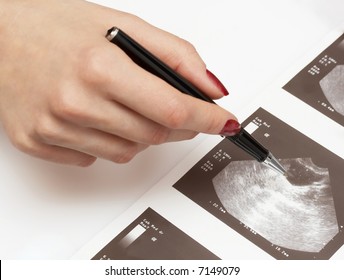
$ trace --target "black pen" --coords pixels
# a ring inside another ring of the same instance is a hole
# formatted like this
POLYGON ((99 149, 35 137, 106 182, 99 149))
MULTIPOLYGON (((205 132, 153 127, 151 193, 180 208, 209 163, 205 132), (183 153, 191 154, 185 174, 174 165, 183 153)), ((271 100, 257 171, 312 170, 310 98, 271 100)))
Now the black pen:
MULTIPOLYGON (((113 27, 107 31, 106 37, 109 41, 115 44, 120 48, 137 64, 144 69, 162 79, 178 90, 184 93, 211 103, 215 103, 213 100, 199 90, 183 77, 177 73, 138 43, 120 29, 115 27, 113 27)), ((264 147, 256 140, 242 127, 239 132, 233 136, 227 136, 225 137, 252 156, 258 161, 268 166, 274 170, 284 175, 286 174, 286 171, 276 158, 272 154, 269 150, 264 147)))

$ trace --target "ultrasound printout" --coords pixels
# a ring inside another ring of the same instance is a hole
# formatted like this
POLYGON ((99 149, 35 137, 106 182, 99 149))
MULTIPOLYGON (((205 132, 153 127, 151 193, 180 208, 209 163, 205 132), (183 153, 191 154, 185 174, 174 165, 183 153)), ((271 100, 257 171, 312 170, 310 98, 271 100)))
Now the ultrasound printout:
POLYGON ((319 55, 309 64, 286 84, 283 89, 302 100, 314 108, 335 121, 344 126, 344 34, 319 55))
POLYGON ((173 187, 256 245, 277 259, 328 259, 343 245, 344 239, 343 229, 344 221, 344 160, 261 108, 260 108, 242 124, 251 134, 274 154, 288 172, 286 177, 259 163, 228 140, 224 139, 175 183, 173 187))
POLYGON ((96 260, 183 260, 215 260, 219 258, 161 216, 152 209, 148 208, 134 221, 92 258, 96 260))

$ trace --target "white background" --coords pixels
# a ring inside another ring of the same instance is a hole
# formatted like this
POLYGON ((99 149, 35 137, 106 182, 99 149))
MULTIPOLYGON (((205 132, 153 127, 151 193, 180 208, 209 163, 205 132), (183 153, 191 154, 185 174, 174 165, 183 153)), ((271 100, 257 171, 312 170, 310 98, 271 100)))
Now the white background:
MULTIPOLYGON (((95 165, 86 169, 61 166, 41 161, 22 154, 12 147, 3 131, 0 132, 0 259, 68 259, 80 248, 134 202, 200 143, 204 136, 200 136, 191 141, 164 145, 150 148, 127 165, 118 165, 98 159, 95 165)), ((136 14, 155 25, 176 34, 193 43, 207 64, 208 68, 215 73, 230 91, 230 95, 218 103, 240 116, 240 108, 249 102, 284 71, 302 57, 320 40, 340 24, 343 20, 344 4, 343 0, 300 0, 276 1, 271 0, 249 1, 216 0, 212 1, 196 0, 183 1, 179 0, 169 1, 148 0, 144 1, 109 1, 94 2, 136 14)))

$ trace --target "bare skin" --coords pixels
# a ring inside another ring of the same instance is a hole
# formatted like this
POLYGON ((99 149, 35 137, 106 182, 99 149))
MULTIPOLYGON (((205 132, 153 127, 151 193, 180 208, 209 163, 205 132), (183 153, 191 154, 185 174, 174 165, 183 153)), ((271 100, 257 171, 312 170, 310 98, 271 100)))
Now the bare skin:
POLYGON ((106 40, 105 33, 109 27, 118 26, 174 69, 184 76, 213 99, 222 97, 227 92, 219 81, 206 70, 206 66, 193 46, 188 42, 155 27, 135 16, 80 0, 0 0, 0 121, 2 125, 15 147, 30 155, 54 162, 83 166, 89 166, 99 157, 118 163, 129 162, 135 155, 149 146, 172 141, 180 141, 192 138, 199 133, 218 134, 222 131, 228 120, 236 120, 235 116, 221 107, 201 101, 181 93, 156 77, 137 66, 117 47, 106 40))

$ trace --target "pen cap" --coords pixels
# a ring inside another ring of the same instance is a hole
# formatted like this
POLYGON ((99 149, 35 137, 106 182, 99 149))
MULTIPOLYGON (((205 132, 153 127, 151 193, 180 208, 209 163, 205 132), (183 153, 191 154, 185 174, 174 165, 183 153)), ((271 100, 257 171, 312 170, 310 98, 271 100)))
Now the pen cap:
POLYGON ((227 136, 226 138, 228 139, 236 145, 254 157, 257 161, 262 162, 266 159, 269 153, 269 151, 265 148, 250 135, 247 131, 242 128, 241 128, 240 132, 237 134, 233 136, 227 136))

